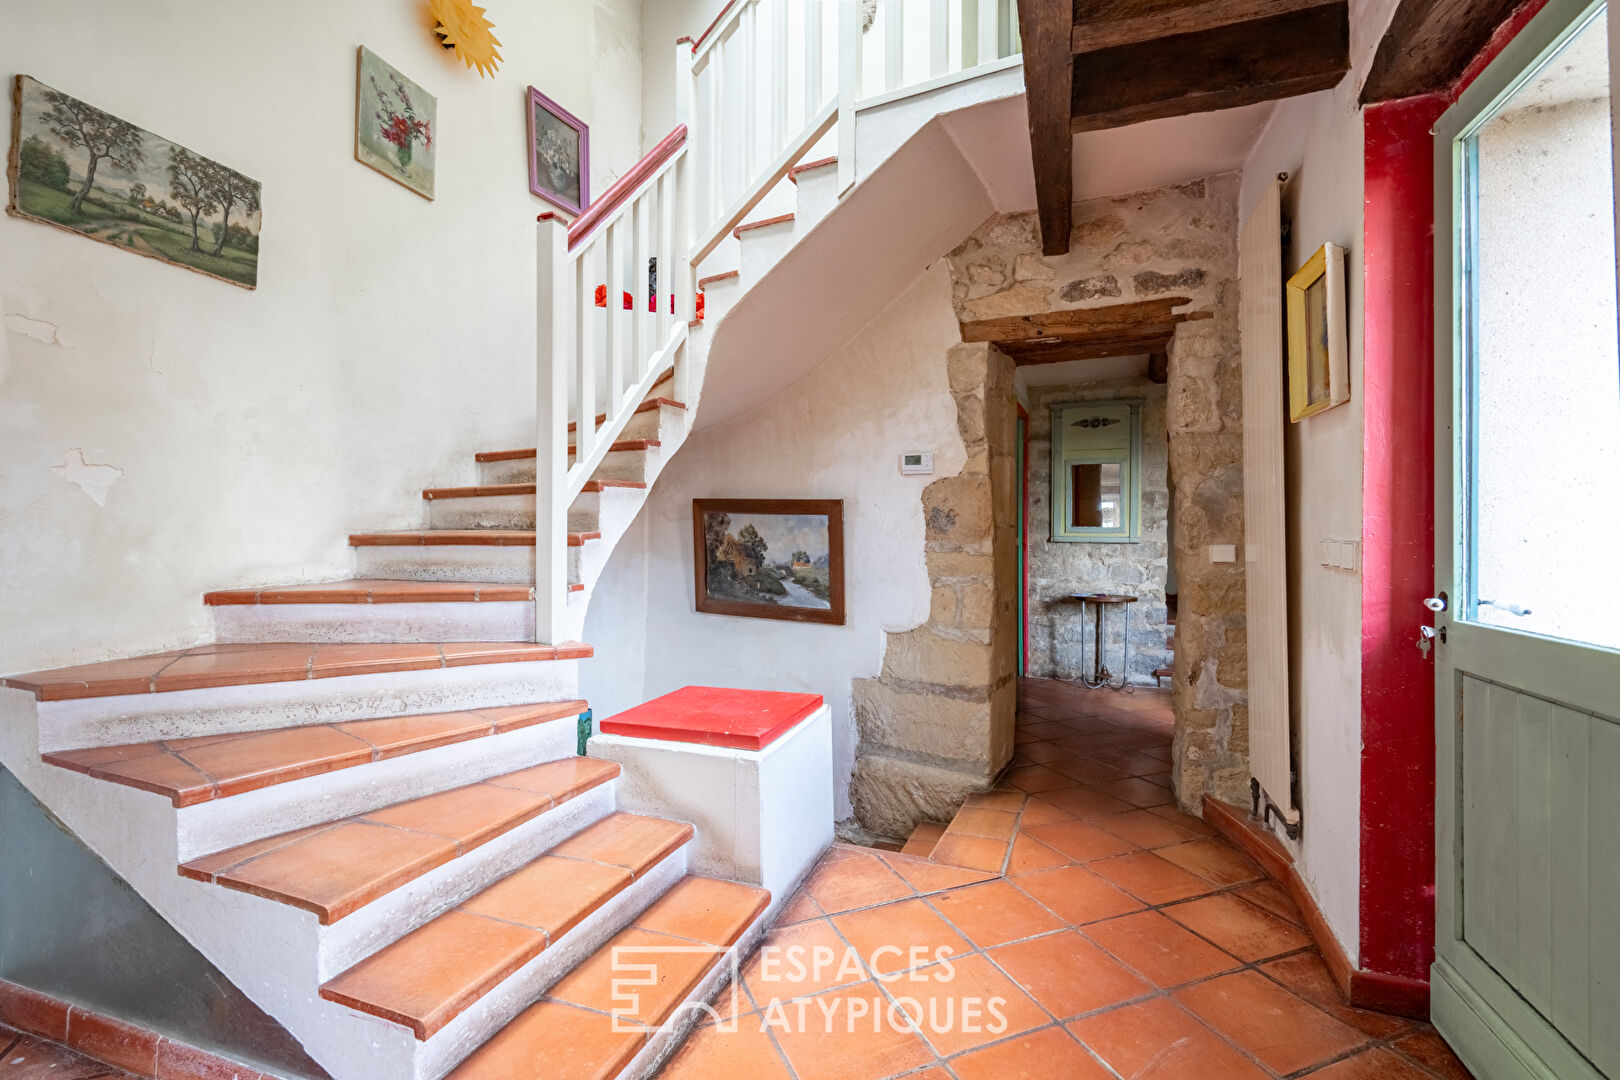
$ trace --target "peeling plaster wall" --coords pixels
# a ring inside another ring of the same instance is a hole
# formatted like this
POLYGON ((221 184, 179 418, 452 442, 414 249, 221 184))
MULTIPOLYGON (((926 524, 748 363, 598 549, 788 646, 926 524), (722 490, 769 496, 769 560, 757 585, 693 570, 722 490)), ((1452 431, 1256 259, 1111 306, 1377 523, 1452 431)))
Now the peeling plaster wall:
POLYGON ((0 218, 0 635, 0 671, 15 671, 192 644, 212 634, 200 594, 211 588, 333 579, 353 573, 347 532, 421 526, 423 486, 474 482, 474 451, 533 443, 535 214, 547 206, 528 193, 523 86, 531 82, 591 124, 592 189, 599 192, 638 157, 641 98, 640 0, 493 7, 505 63, 492 80, 465 69, 431 39, 423 5, 371 0, 243 5, 171 0, 148 6, 58 0, 8 7, 0 70, 25 73, 262 181, 264 213, 259 289, 251 292, 21 219, 0 218), (437 96, 438 200, 429 202, 353 160, 356 47, 363 43, 437 96))
POLYGON ((1242 212, 1252 209, 1264 184, 1281 172, 1291 174, 1283 195, 1283 216, 1292 220, 1291 242, 1284 253, 1284 275, 1295 271, 1327 240, 1346 247, 1351 395, 1348 403, 1287 427, 1285 441, 1290 648, 1290 689, 1303 825, 1300 841, 1284 841, 1294 852, 1302 874, 1334 932, 1354 963, 1358 957, 1360 909, 1362 584, 1359 573, 1322 567, 1317 542, 1321 539, 1361 540, 1363 509, 1363 123, 1354 101, 1355 79, 1347 79, 1337 90, 1281 101, 1243 172, 1242 212))
POLYGON ((1178 600, 1173 691, 1177 721, 1173 760, 1176 792, 1183 809, 1197 813, 1206 792, 1235 802, 1246 797, 1248 776, 1247 667, 1243 562, 1241 364, 1237 322, 1237 174, 1224 174, 1158 189, 1075 204, 1070 252, 1050 259, 1041 255, 1034 212, 992 216, 951 254, 955 308, 963 320, 1101 306, 1180 294, 1192 300, 1183 310, 1210 314, 1179 326, 1169 348, 1169 380, 1166 387, 1170 482, 1173 486, 1178 600), (1235 563, 1212 562, 1211 546, 1230 544, 1237 550, 1235 563))
POLYGON ((924 489, 936 480, 960 474, 967 459, 947 372, 946 352, 961 339, 951 308, 948 269, 939 261, 915 278, 878 317, 792 386, 733 422, 695 431, 662 473, 632 528, 616 547, 592 597, 584 635, 597 649, 595 662, 581 667, 582 693, 602 718, 682 686, 696 684, 821 693, 833 710, 836 816, 842 820, 851 814, 848 788, 855 760, 852 681, 878 675, 885 661, 886 633, 913 630, 930 618, 932 593, 925 558, 924 489), (844 500, 847 622, 836 626, 697 613, 694 600, 692 500, 698 498, 835 498, 844 500), (899 473, 899 455, 914 450, 935 451, 934 476, 906 476, 899 473))

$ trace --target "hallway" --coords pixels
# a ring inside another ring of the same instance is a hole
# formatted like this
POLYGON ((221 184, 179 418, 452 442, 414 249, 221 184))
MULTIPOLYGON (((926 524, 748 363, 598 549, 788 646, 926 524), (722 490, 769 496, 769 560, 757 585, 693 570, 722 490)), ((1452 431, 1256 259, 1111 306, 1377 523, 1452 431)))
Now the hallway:
POLYGON ((959 869, 912 856, 835 844, 743 969, 740 995, 725 989, 714 1004, 723 1021, 738 1013, 735 1031, 707 1022, 661 1074, 667 1080, 743 1075, 756 1080, 949 1080, 1043 1080, 1319 1077, 1328 1080, 1464 1080, 1469 1075, 1429 1025, 1346 1006, 1285 892, 1199 820, 1173 807, 1167 771, 1173 730, 1168 694, 1143 690, 1128 697, 1051 680, 1026 680, 1021 690, 1017 754, 1000 790, 980 799, 981 809, 1018 811, 1015 838, 1001 876, 959 869), (921 1034, 906 1030, 905 1014, 920 1017, 921 1034))

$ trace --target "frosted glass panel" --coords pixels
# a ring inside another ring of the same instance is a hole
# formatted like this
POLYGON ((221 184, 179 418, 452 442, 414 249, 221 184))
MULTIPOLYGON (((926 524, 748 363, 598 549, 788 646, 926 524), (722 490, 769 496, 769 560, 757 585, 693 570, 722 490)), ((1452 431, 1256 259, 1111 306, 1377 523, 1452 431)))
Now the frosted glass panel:
POLYGON ((1464 248, 1467 315, 1465 458, 1469 591, 1461 617, 1477 622, 1610 647, 1620 647, 1620 564, 1610 554, 1620 533, 1620 355, 1617 326, 1609 81, 1604 19, 1601 12, 1475 127, 1466 145, 1464 248))

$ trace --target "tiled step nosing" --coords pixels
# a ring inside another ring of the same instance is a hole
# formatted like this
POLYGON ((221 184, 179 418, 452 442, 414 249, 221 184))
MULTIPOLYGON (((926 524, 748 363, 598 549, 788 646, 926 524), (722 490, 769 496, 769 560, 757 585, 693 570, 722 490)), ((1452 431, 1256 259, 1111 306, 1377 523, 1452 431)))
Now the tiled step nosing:
MULTIPOLYGON (((456 546, 531 547, 535 545, 535 530, 489 528, 485 529, 437 529, 351 534, 349 538, 350 547, 433 547, 456 546)), ((578 547, 588 541, 602 538, 600 532, 569 532, 567 536, 568 547, 578 547)))
POLYGON ((701 290, 705 289, 710 285, 718 282, 737 279, 740 277, 740 270, 734 269, 728 271, 707 276, 699 279, 697 287, 701 290))
POLYGON ((0 686, 31 692, 39 702, 47 702, 282 683, 493 664, 582 659, 594 654, 591 646, 576 642, 548 645, 529 642, 446 642, 402 644, 284 643, 210 645, 98 663, 0 677, 0 686))
MULTIPOLYGON (((476 455, 475 460, 480 463, 535 459, 536 455, 536 448, 522 448, 510 450, 481 452, 476 455)), ((661 439, 631 439, 615 441, 610 448, 610 453, 634 453, 661 446, 661 439)), ((571 456, 577 453, 576 444, 570 443, 567 450, 571 456)), ((674 402, 669 403, 685 409, 685 406, 674 402)))
POLYGON ((791 223, 796 216, 793 212, 738 225, 733 231, 733 236, 740 239, 744 233, 778 224, 791 223))
POLYGON ((436 870, 618 778, 618 765, 584 758, 565 758, 309 827, 269 837, 191 860, 177 867, 181 877, 220 886, 312 912, 322 926, 332 926, 436 870), (377 861, 371 873, 352 868, 359 851, 340 856, 348 848, 364 849, 377 861), (353 871, 345 882, 333 882, 339 862, 353 871))
POLYGON ((43 761, 105 781, 163 795, 176 807, 192 806, 302 779, 581 715, 589 706, 582 700, 367 719, 59 752, 41 754, 43 761), (246 761, 227 773, 218 760, 225 747, 238 754, 262 746, 264 755, 250 767, 246 761), (304 742, 303 750, 286 744, 304 742))
MULTIPOLYGON (((322 985, 321 998, 410 1028, 418 1041, 430 1039, 476 1002, 543 953, 565 950, 574 932, 677 856, 695 835, 692 826, 642 817, 641 821, 657 823, 616 861, 558 853, 576 840, 570 838, 322 985), (482 930, 499 939, 498 953, 475 970, 460 971, 461 985, 445 995, 424 994, 419 984, 431 975, 423 969, 424 961, 438 973, 448 974, 464 957, 431 948, 437 939, 455 940, 482 930), (567 911, 547 902, 527 890, 549 890, 552 896, 565 892, 575 874, 589 879, 567 911)), ((638 818, 639 815, 615 814, 580 831, 585 834, 618 818, 638 818)), ((619 911, 621 927, 642 911, 639 906, 632 912, 619 911)))
POLYGON ((534 589, 530 585, 481 582, 421 582, 406 580, 356 579, 313 584, 259 589, 233 589, 212 591, 204 595, 204 605, 211 606, 340 604, 475 603, 533 601, 534 589))
MULTIPOLYGON (((487 498, 515 496, 535 496, 536 484, 522 483, 453 487, 426 489, 422 493, 424 500, 487 498)), ((581 488, 583 492, 595 493, 611 488, 644 489, 649 485, 642 481, 592 479, 581 488)))
POLYGON ((797 185, 799 175, 806 172, 836 164, 839 159, 835 156, 827 157, 803 163, 792 167, 789 171, 788 178, 797 185))

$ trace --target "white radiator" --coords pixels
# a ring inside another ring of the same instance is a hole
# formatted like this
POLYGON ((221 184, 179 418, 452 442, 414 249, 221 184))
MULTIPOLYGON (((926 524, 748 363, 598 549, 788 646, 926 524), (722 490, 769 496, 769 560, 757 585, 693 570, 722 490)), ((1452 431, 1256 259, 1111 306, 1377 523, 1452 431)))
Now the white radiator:
POLYGON ((1268 184, 1244 227, 1240 242, 1244 500, 1250 761, 1251 773, 1290 826, 1300 818, 1292 797, 1287 607, 1284 440, 1286 406, 1281 235, 1281 180, 1268 184))

